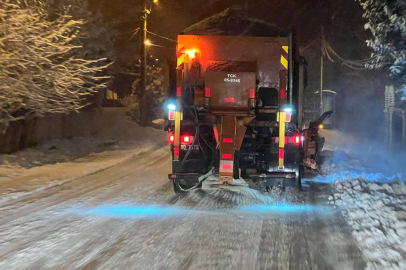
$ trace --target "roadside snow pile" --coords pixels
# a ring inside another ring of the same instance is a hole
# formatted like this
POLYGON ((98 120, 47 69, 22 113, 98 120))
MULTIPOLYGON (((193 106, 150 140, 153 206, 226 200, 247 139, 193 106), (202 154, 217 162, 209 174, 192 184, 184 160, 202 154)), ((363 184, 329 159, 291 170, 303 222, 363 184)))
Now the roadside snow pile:
POLYGON ((406 187, 405 183, 394 181, 385 184, 367 181, 364 177, 354 178, 349 181, 343 181, 344 179, 336 177, 334 187, 334 193, 329 198, 330 203, 338 205, 342 210, 349 224, 352 228, 354 237, 358 240, 361 249, 367 264, 366 269, 406 269, 406 187))
POLYGON ((0 155, 0 168, 3 166, 7 167, 16 166, 30 168, 47 164, 73 161, 83 157, 91 156, 97 153, 103 152, 107 150, 113 150, 140 149, 144 151, 150 150, 158 145, 163 146, 166 142, 166 137, 164 132, 150 127, 142 127, 131 121, 125 118, 125 108, 118 108, 103 115, 103 120, 98 123, 97 134, 69 139, 56 139, 45 142, 34 148, 25 149, 12 154, 8 154, 0 155))
POLYGON ((404 153, 394 153, 387 150, 381 142, 366 140, 357 140, 352 136, 336 130, 323 130, 326 140, 324 150, 321 155, 321 175, 308 180, 312 181, 333 184, 333 194, 328 198, 330 203, 339 206, 352 229, 354 237, 358 240, 360 249, 367 264, 366 269, 371 270, 406 269, 406 159, 404 153))

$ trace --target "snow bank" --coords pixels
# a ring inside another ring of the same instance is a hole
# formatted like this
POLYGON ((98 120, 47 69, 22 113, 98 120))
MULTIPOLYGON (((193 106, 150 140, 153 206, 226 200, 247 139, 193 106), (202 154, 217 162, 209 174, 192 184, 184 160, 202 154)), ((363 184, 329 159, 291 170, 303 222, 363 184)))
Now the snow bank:
POLYGON ((353 235, 358 241, 361 250, 367 263, 366 269, 406 269, 406 187, 405 183, 372 183, 362 179, 354 178, 349 182, 336 181, 333 195, 329 197, 330 203, 338 205, 342 209, 345 216, 353 230, 353 235))
POLYGON ((386 150, 380 142, 362 141, 336 130, 324 130, 323 133, 326 139, 326 143, 322 155, 323 164, 321 166, 322 175, 306 180, 333 184, 333 192, 328 199, 330 203, 339 207, 342 211, 348 223, 352 227, 354 236, 358 241, 359 247, 367 264, 366 269, 406 269, 406 162, 404 153, 400 155, 396 155, 386 150))
POLYGON ((109 150, 122 150, 143 147, 152 148, 157 144, 161 144, 165 143, 166 138, 163 131, 148 127, 144 128, 125 118, 125 108, 113 108, 103 115, 101 123, 96 123, 98 132, 92 136, 78 137, 70 139, 56 139, 45 142, 34 148, 26 149, 19 151, 14 154, 4 155, 0 155, 0 169, 5 166, 8 167, 15 166, 27 168, 49 164, 73 161, 78 159, 84 157, 109 150))
POLYGON ((323 164, 321 166, 322 175, 315 177, 313 181, 333 184, 333 194, 328 198, 331 204, 337 205, 342 211, 353 231, 353 236, 357 239, 367 265, 365 269, 406 269, 406 178, 404 156, 397 156, 383 148, 382 143, 375 143, 368 141, 361 141, 335 130, 324 130, 323 133, 326 139, 326 143, 322 155, 323 164))
POLYGON ((102 123, 98 123, 98 133, 93 136, 79 137, 71 139, 62 139, 47 141, 35 148, 22 150, 12 155, 0 155, 0 205, 57 186, 62 185, 71 181, 93 173, 98 172, 117 165, 141 154, 167 145, 165 132, 150 127, 144 128, 125 118, 125 111, 121 108, 114 108, 102 117, 102 123))

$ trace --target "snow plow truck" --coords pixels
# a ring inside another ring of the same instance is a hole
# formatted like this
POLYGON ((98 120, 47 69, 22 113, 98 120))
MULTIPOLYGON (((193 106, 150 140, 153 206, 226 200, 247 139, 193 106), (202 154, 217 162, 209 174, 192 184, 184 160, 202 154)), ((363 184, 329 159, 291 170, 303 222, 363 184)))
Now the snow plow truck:
POLYGON ((306 82, 306 61, 297 52, 294 35, 283 31, 269 23, 237 14, 229 9, 188 28, 178 36, 176 72, 174 68, 169 78, 172 83, 167 104, 168 116, 166 128, 172 152, 172 172, 168 176, 173 183, 175 193, 182 193, 201 187, 204 180, 211 175, 216 175, 221 183, 232 185, 244 185, 247 181, 259 190, 269 190, 276 186, 282 187, 293 186, 299 188, 304 167, 315 167, 318 144, 317 129, 318 125, 328 114, 311 124, 307 130, 301 130, 303 109, 303 93, 306 82))

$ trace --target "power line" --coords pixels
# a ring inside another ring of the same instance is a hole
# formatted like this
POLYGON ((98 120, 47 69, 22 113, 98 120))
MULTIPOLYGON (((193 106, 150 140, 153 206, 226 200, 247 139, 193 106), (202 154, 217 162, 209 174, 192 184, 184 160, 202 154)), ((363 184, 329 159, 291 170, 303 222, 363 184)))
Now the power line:
POLYGON ((137 22, 140 20, 138 19, 128 19, 130 20, 126 20, 114 21, 108 22, 105 24, 116 24, 130 22, 137 22))
POLYGON ((378 57, 374 57, 360 60, 349 60, 345 59, 338 54, 331 46, 323 36, 322 41, 322 50, 324 55, 332 62, 337 62, 335 61, 334 57, 343 63, 343 64, 352 69, 359 70, 363 70, 368 69, 366 66, 373 63, 377 58, 378 57))
POLYGON ((171 39, 167 37, 162 36, 152 32, 148 31, 147 30, 148 33, 156 36, 170 41, 178 43, 177 42, 177 41, 173 39, 171 39))

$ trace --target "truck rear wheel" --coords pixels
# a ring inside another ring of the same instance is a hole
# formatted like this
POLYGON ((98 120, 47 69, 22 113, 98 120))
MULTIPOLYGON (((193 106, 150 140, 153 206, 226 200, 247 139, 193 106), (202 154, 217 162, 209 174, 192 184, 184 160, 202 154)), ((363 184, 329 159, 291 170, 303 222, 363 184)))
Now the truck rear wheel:
POLYGON ((198 189, 202 187, 202 183, 192 184, 186 184, 180 183, 183 181, 179 179, 174 179, 173 182, 173 187, 176 194, 184 194, 196 189, 198 189))
POLYGON ((304 168, 302 164, 300 164, 298 170, 298 175, 295 180, 296 180, 296 185, 299 190, 303 189, 302 188, 302 175, 303 177, 304 168))

